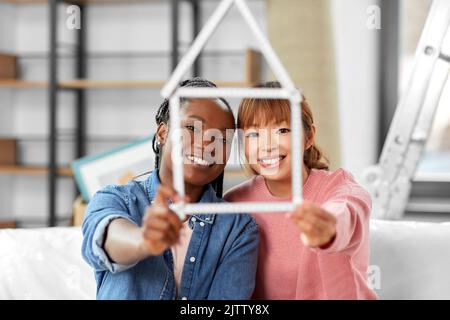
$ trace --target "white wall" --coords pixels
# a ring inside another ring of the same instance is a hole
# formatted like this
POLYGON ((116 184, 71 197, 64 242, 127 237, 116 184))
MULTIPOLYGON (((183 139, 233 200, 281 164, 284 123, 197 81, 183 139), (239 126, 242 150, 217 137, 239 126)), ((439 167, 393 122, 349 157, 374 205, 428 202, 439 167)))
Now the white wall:
POLYGON ((11 31, 14 27, 14 7, 10 4, 4 3, 0 3, 0 51, 11 51, 14 47, 14 39, 12 35, 11 31))
MULTIPOLYGON (((13 6, 9 4, 5 3, 0 3, 0 52, 10 53, 14 51, 14 38, 12 34, 11 30, 14 30, 14 13, 13 6)), ((10 103, 12 98, 11 93, 7 90, 0 90, 0 101, 3 101, 2 108, 0 108, 0 119, 7 119, 11 117, 12 108, 10 107, 10 103)), ((0 135, 6 135, 12 128, 11 122, 6 121, 0 121, 0 135)))
MULTIPOLYGON (((167 54, 145 58, 101 58, 92 55, 88 60, 88 78, 117 80, 130 79, 167 79, 170 74, 170 7, 165 1, 142 4, 89 5, 87 10, 88 52, 158 52, 167 54)), ((87 151, 92 154, 109 148, 132 138, 147 135, 155 131, 154 117, 161 100, 158 89, 140 90, 87 90, 87 133, 90 138, 87 151)), ((10 89, 0 88, 0 97, 8 96, 9 100, 0 100, 0 110, 11 108, 10 114, 0 117, 0 129, 9 124, 8 130, 1 129, 0 134, 7 134, 26 139, 20 145, 21 162, 25 164, 44 164, 47 160, 47 145, 45 139, 48 133, 47 92, 41 89, 10 89)), ((48 49, 48 9, 46 5, 6 6, 0 7, 0 24, 5 24, 4 15, 12 17, 7 32, 12 40, 5 43, 3 34, 6 29, 0 26, 0 48, 22 54, 35 53, 34 57, 22 58, 20 64, 23 79, 44 79, 48 77, 47 60, 44 54, 48 49)), ((237 11, 233 9, 207 46, 207 50, 237 50, 243 53, 238 55, 204 56, 203 75, 213 80, 242 80, 244 76, 245 49, 256 44, 237 11)), ((47 190, 46 177, 12 176, 0 175, 1 185, 7 185, 7 192, 1 189, 3 200, 0 209, 0 216, 13 214, 19 217, 45 217, 47 212, 47 190)), ((58 129, 69 133, 74 127, 73 96, 66 91, 58 95, 58 129)), ((70 216, 73 198, 72 180, 62 178, 58 186, 58 216, 70 216)), ((59 40, 73 44, 74 32, 65 28, 65 4, 59 7, 60 20, 58 24, 59 40)), ((183 5, 180 16, 181 37, 186 44, 190 39, 189 6, 183 5)), ((73 143, 69 141, 59 142, 58 160, 62 164, 68 164, 73 158, 73 143)), ((72 79, 73 58, 66 55, 60 61, 59 79, 72 79)), ((265 1, 249 1, 252 11, 265 31, 265 1)), ((218 2, 206 1, 202 7, 204 20, 212 13, 218 2)), ((67 45, 63 51, 68 52, 67 45)))
POLYGON ((342 166, 352 172, 356 177, 360 179, 364 168, 376 162, 377 158, 378 94, 378 30, 370 30, 365 26, 368 16, 366 11, 369 6, 378 4, 378 0, 332 0, 332 7, 333 25, 335 32, 335 42, 338 88, 338 93, 340 120, 342 166))
MULTIPOLYGON (((14 11, 12 5, 5 3, 0 3, 0 52, 11 53, 14 49, 14 39, 12 30, 14 30, 14 11)), ((13 96, 9 90, 4 90, 0 89, 0 136, 10 136, 13 128, 11 121, 4 120, 13 118, 13 108, 11 104, 13 96)), ((0 200, 2 212, 8 213, 12 212, 12 204, 10 200, 10 185, 14 182, 13 178, 5 175, 0 175, 0 200)))

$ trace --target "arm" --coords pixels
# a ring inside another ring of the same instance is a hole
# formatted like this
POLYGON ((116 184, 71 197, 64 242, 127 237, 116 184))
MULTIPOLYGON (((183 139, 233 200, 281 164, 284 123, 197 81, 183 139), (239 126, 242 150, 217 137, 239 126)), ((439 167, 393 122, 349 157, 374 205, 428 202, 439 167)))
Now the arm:
POLYGON ((128 208, 128 199, 121 187, 113 186, 108 186, 95 194, 88 205, 82 227, 83 236, 82 249, 82 254, 87 263, 91 265, 95 270, 100 271, 108 270, 112 272, 122 271, 130 266, 117 264, 109 258, 104 248, 106 233, 109 224, 116 219, 121 219, 126 220, 137 227, 139 223, 140 218, 131 214, 128 208))
POLYGON ((214 279, 207 298, 213 300, 225 299, 234 300, 245 300, 251 298, 255 285, 255 281, 259 240, 258 230, 255 222, 252 218, 244 227, 244 229, 234 241, 230 249, 225 255, 218 267, 215 274, 214 279))
POLYGON ((140 249, 140 244, 143 240, 141 229, 135 224, 123 218, 119 218, 110 222, 107 228, 104 248, 110 259, 111 260, 119 264, 126 265, 132 265, 148 257, 149 254, 140 249))
POLYGON ((139 227, 139 218, 130 215, 127 205, 128 198, 114 187, 108 187, 96 194, 89 204, 83 226, 83 247, 82 251, 84 259, 97 270, 108 270, 114 273, 130 268, 138 262, 152 255, 159 255, 177 240, 181 223, 178 218, 167 206, 167 198, 176 198, 172 190, 160 186, 152 206, 148 208, 142 223, 142 227, 139 227))
POLYGON ((176 198, 176 194, 173 190, 160 185, 157 192, 154 203, 148 208, 143 220, 143 224, 142 228, 137 227, 136 225, 124 219, 118 219, 111 222, 108 228, 104 247, 109 257, 114 261, 120 264, 134 264, 150 256, 162 254, 165 250, 176 242, 179 237, 179 231, 182 225, 177 215, 168 208, 167 200, 176 198))
POLYGON ((351 249, 359 244, 363 236, 364 229, 367 227, 371 205, 370 197, 366 191, 360 187, 354 186, 345 186, 335 191, 325 203, 320 206, 312 203, 306 202, 296 208, 294 212, 290 214, 291 219, 298 228, 301 233, 301 237, 304 243, 309 246, 327 252, 339 252, 351 249))
POLYGON ((335 239, 327 246, 322 250, 326 252, 349 252, 358 247, 362 240, 365 233, 369 232, 369 223, 371 207, 371 199, 369 194, 361 187, 356 185, 348 189, 346 194, 338 194, 322 205, 323 208, 333 214, 336 218, 336 232, 335 239))

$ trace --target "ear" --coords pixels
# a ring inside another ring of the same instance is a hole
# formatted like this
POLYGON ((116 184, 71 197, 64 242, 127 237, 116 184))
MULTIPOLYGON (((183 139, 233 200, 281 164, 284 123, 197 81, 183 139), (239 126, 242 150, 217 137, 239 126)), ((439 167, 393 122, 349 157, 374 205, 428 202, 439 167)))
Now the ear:
POLYGON ((160 123, 158 126, 156 134, 156 140, 161 146, 165 144, 167 138, 168 132, 168 125, 165 123, 160 123))
POLYGON ((314 124, 311 124, 310 129, 307 136, 305 138, 305 150, 308 150, 313 144, 316 133, 316 128, 314 124))

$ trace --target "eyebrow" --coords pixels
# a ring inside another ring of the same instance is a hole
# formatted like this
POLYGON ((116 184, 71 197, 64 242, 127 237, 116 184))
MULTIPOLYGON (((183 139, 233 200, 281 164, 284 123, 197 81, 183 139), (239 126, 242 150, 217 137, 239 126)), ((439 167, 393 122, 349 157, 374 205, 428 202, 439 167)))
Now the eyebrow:
MULTIPOLYGON (((202 122, 203 123, 207 122, 202 118, 202 117, 194 115, 189 115, 188 118, 195 119, 196 119, 202 122)), ((221 128, 215 128, 221 130, 221 131, 225 131, 229 129, 236 129, 233 127, 234 128, 223 127, 221 128)))
POLYGON ((188 118, 193 118, 199 120, 203 122, 206 122, 202 117, 194 115, 189 115, 188 118))

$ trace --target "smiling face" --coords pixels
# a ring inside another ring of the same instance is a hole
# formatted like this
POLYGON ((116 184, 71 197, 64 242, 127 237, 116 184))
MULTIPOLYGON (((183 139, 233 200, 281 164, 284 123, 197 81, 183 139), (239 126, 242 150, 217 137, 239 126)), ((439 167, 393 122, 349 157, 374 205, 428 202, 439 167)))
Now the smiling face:
POLYGON ((291 175, 291 134, 290 125, 285 121, 278 123, 273 123, 257 127, 253 126, 244 129, 243 133, 244 137, 243 142, 244 142, 245 156, 250 167, 254 172, 265 177, 266 179, 279 181, 289 179, 291 175))
MULTIPOLYGON (((225 105, 218 101, 203 99, 195 99, 185 103, 181 110, 181 125, 183 136, 183 149, 184 173, 185 183, 194 186, 203 186, 211 182, 219 176, 223 171, 228 160, 235 127, 234 118, 232 114, 225 105)), ((168 128, 166 124, 161 124, 158 128, 158 141, 163 141, 163 151, 161 161, 161 169, 167 169, 172 173, 172 168, 171 151, 172 147, 168 133, 168 128)))
MULTIPOLYGON (((240 142, 242 145, 245 156, 246 163, 255 174, 262 175, 266 180, 279 181, 286 181, 291 179, 291 129, 290 124, 291 112, 289 100, 271 99, 245 99, 241 101, 238 114, 238 123, 240 142)), ((302 104, 302 119, 303 127, 301 157, 305 160, 303 157, 304 150, 312 146, 315 133, 315 129, 306 104, 302 104)), ((306 170, 304 161, 302 171, 306 170)))

